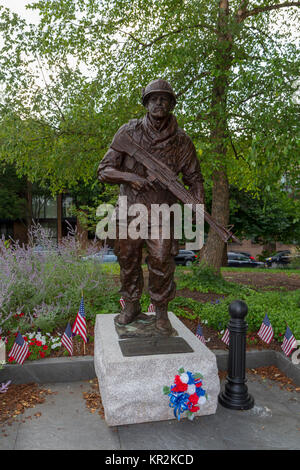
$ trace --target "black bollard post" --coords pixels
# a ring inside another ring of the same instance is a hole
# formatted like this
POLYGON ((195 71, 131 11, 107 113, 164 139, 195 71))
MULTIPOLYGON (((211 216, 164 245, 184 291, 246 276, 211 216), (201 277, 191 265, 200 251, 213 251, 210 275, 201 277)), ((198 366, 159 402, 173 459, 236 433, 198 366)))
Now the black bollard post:
POLYGON ((229 306, 229 311, 231 318, 228 325, 229 335, 228 375, 226 381, 225 390, 218 395, 218 400, 221 405, 227 408, 237 410, 244 410, 251 409, 254 405, 254 398, 248 393, 248 389, 246 385, 245 370, 246 348, 246 339, 247 325, 244 318, 247 314, 248 310, 247 304, 243 301, 235 300, 229 306))

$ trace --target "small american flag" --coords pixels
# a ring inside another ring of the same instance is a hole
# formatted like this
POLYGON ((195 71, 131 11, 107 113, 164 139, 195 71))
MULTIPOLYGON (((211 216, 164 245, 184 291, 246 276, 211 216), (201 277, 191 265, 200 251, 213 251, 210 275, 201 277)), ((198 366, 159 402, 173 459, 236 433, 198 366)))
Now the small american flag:
POLYGON ((285 356, 289 356, 289 355, 293 349, 297 347, 297 343, 295 338, 292 333, 289 327, 287 326, 283 342, 281 347, 284 352, 287 355, 285 356))
POLYGON ((223 342, 229 346, 229 332, 228 327, 225 331, 225 332, 221 339, 223 342))
POLYGON ((29 347, 27 343, 19 332, 18 333, 15 340, 15 341, 11 350, 8 356, 9 357, 10 357, 20 364, 23 364, 26 358, 29 351, 29 347))
POLYGON ((75 322, 72 329, 72 332, 80 335, 85 343, 87 343, 86 321, 85 316, 84 301, 83 296, 82 296, 80 304, 80 307, 76 317, 75 322))
POLYGON ((122 309, 126 308, 125 307, 125 302, 122 296, 120 299, 120 304, 122 309))
POLYGON ((202 328, 200 324, 200 322, 197 327, 196 334, 196 335, 199 340, 205 344, 205 342, 206 342, 204 337, 202 328))
POLYGON ((68 322, 66 329, 62 337, 61 343, 62 341, 62 343, 66 348, 69 351, 70 355, 73 355, 73 348, 72 335, 72 331, 70 323, 68 322))
POLYGON ((259 330, 257 334, 262 340, 268 344, 270 343, 274 335, 274 332, 272 326, 268 317, 267 314, 266 314, 259 330))
POLYGON ((148 312, 155 312, 155 308, 153 304, 151 302, 148 308, 148 312))

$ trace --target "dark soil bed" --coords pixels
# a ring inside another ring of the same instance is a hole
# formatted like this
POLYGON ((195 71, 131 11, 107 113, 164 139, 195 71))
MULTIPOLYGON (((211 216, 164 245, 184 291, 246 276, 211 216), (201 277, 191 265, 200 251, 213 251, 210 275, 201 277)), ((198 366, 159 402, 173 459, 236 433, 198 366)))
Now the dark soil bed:
POLYGON ((192 299, 202 303, 209 302, 215 302, 216 300, 224 298, 226 296, 225 294, 205 293, 200 292, 196 291, 192 291, 186 288, 185 289, 181 289, 176 291, 176 296, 192 298, 192 299))
POLYGON ((254 272, 223 271, 222 274, 225 280, 232 282, 235 282, 239 284, 247 285, 253 288, 264 290, 276 290, 280 289, 289 290, 295 290, 300 289, 300 275, 292 273, 293 274, 287 274, 286 272, 280 273, 272 273, 271 269, 267 272, 261 272, 258 270, 254 272))

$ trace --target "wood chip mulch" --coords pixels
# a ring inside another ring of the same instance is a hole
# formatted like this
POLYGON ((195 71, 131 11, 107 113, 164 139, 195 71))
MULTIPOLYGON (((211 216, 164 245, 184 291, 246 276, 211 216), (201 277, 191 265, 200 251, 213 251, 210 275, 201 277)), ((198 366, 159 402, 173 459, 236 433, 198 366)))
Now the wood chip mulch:
POLYGON ((104 410, 102 402, 99 388, 98 379, 96 378, 89 381, 90 385, 91 383, 92 391, 87 392, 83 392, 83 398, 84 398, 86 402, 86 406, 91 413, 95 413, 97 411, 101 418, 103 419, 105 418, 104 414, 104 410))
MULTIPOLYGON (((281 370, 274 366, 268 366, 266 367, 258 367, 255 369, 246 369, 246 374, 252 374, 257 376, 262 381, 268 379, 274 382, 283 390, 290 392, 300 392, 300 388, 293 381, 293 380, 286 376, 281 370)), ((227 376, 227 370, 219 370, 219 378, 222 382, 222 380, 226 380, 227 376)))
POLYGON ((278 288, 283 289, 287 291, 291 291, 295 290, 300 289, 300 278, 299 274, 293 273, 284 272, 280 273, 274 273, 271 268, 268 274, 265 271, 261 272, 258 270, 255 272, 239 272, 238 270, 234 272, 230 271, 223 271, 222 274, 225 280, 236 283, 246 285, 258 290, 278 290, 278 288))
MULTIPOLYGON (((257 376, 260 380, 264 381, 267 379, 276 383, 280 388, 290 392, 300 392, 300 387, 295 384, 292 379, 288 377, 279 369, 275 366, 265 366, 256 368, 246 369, 246 374, 252 374, 257 376)), ((226 370, 221 370, 218 374, 221 381, 226 379, 228 374, 226 370)))
MULTIPOLYGON (((27 384, 10 384, 6 393, 0 395, 0 425, 11 425, 14 418, 16 418, 23 414, 27 408, 32 408, 39 404, 43 403, 48 395, 55 393, 48 389, 44 389, 35 383, 31 383, 27 384)), ((37 418, 42 414, 38 412, 33 415, 37 418)), ((32 416, 27 416, 26 419, 32 419, 32 416)))
POLYGON ((274 366, 269 366, 267 367, 261 367, 253 369, 246 369, 246 372, 250 374, 254 374, 258 376, 263 380, 268 379, 277 383, 280 387, 280 388, 290 392, 300 392, 300 387, 295 384, 292 379, 286 376, 281 370, 274 366))

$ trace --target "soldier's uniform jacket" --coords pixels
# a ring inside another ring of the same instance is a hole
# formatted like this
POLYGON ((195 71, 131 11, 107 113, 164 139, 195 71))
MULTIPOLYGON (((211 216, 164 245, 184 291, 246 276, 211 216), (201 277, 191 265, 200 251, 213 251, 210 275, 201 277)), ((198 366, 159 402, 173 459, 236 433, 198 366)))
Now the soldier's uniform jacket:
MULTIPOLYGON (((177 175, 182 173, 184 184, 189 186, 190 192, 202 202, 204 197, 203 180, 194 145, 190 138, 182 129, 178 127, 177 121, 174 115, 170 114, 168 122, 163 129, 157 130, 152 125, 148 113, 144 118, 132 120, 122 126, 116 135, 125 131, 129 133, 133 139, 142 147, 156 158, 169 166, 177 175)), ((115 151, 111 147, 105 155, 98 168, 98 177, 100 181, 110 183, 109 179, 103 176, 103 170, 108 167, 121 171, 134 173, 142 177, 147 178, 147 169, 142 164, 135 161, 134 157, 115 151)), ((120 184, 120 196, 127 196, 127 203, 129 207, 132 203, 161 204, 163 203, 172 204, 177 200, 167 189, 162 187, 159 182, 154 181, 155 189, 149 189, 139 192, 132 188, 130 184, 120 184)))

